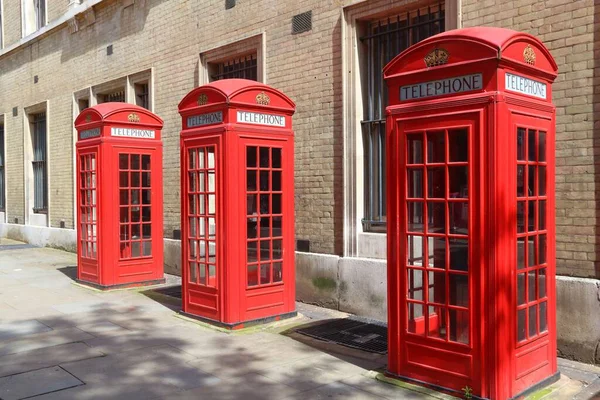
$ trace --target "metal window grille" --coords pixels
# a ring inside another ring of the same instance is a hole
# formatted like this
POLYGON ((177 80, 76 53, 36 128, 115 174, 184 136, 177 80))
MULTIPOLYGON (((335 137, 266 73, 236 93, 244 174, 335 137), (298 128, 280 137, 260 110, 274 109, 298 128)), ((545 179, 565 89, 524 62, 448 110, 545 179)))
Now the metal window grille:
POLYGON ((144 108, 149 109, 149 87, 148 83, 143 83, 139 84, 135 84, 136 98, 136 104, 144 108))
POLYGON ((223 62, 216 65, 215 74, 211 76, 211 81, 214 81, 223 79, 238 78, 247 79, 256 81, 258 79, 257 68, 257 57, 256 53, 223 62))
POLYGON ((5 188, 6 190, 4 167, 5 163, 4 159, 5 145, 4 127, 0 125, 0 211, 5 211, 6 207, 5 198, 5 188))
POLYGON ((34 0, 34 4, 36 21, 36 27, 38 30, 42 28, 46 25, 46 0, 34 0))
POLYGON ((32 139, 33 151, 33 159, 32 163, 34 187, 34 204, 33 211, 39 213, 47 212, 47 176, 46 153, 47 148, 46 121, 46 113, 40 113, 33 116, 33 135, 32 139))
POLYGON ((120 90, 105 94, 104 95, 104 102, 126 102, 125 99, 125 92, 122 88, 120 90))
POLYGON ((363 229, 366 231, 385 232, 386 226, 386 183, 385 158, 386 154, 385 143, 385 109, 387 105, 387 88, 383 79, 382 71, 385 65, 397 55, 412 45, 428 37, 444 31, 444 22, 445 14, 443 1, 434 5, 406 12, 396 16, 369 22, 367 26, 367 34, 360 38, 366 49, 366 90, 364 94, 364 119, 361 123, 365 158, 364 163, 365 189, 363 229))
POLYGON ((293 16, 292 21, 292 34, 298 34, 304 32, 310 31, 312 28, 312 10, 293 16))

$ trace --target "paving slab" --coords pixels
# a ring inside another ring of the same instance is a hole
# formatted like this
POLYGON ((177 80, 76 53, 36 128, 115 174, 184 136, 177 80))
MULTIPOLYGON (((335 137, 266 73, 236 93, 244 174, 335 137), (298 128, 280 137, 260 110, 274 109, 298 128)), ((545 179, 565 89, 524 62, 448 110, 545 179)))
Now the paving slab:
MULTIPOLYGON (((286 400, 305 399, 323 400, 327 399, 362 400, 381 400, 386 398, 359 389, 355 387, 347 385, 341 382, 335 382, 291 396, 285 398, 286 400)), ((419 399, 423 397, 416 397, 418 396, 411 397, 411 395, 407 396, 404 393, 401 398, 406 399, 419 399)))
POLYGON ((68 328, 66 329, 51 330, 49 331, 10 339, 0 340, 0 356, 18 353, 65 344, 87 340, 95 337, 77 328, 68 328))
POLYGON ((83 383, 59 367, 55 366, 5 377, 0 379, 0 398, 4 400, 18 400, 40 395, 82 385, 83 383))
POLYGON ((25 321, 8 322, 0 323, 0 340, 23 336, 41 332, 47 332, 53 329, 36 320, 27 320, 25 321))

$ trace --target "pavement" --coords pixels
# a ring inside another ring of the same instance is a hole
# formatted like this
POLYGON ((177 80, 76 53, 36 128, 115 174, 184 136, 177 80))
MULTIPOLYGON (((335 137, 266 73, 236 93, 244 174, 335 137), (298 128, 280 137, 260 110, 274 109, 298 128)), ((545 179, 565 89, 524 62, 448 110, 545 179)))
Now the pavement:
MULTIPOLYGON (((167 399, 171 400, 196 399, 450 399, 454 397, 418 386, 382 379, 381 371, 385 369, 386 357, 320 341, 293 332, 293 328, 326 319, 345 318, 347 314, 298 303, 299 317, 233 333, 225 332, 177 315, 179 307, 173 299, 152 295, 145 289, 100 292, 74 283, 76 259, 75 254, 47 248, 37 248, 3 238, 0 242, 0 400, 33 398, 37 400, 72 399, 167 399)), ((559 360, 562 378, 551 387, 537 392, 532 399, 600 399, 600 368, 565 360, 559 360)), ((178 277, 168 277, 168 284, 177 283, 178 277)))

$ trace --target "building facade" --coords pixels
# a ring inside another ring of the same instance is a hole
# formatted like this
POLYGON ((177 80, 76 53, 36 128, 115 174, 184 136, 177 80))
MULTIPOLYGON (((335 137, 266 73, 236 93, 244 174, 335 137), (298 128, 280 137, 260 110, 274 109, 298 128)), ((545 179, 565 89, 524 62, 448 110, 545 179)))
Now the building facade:
POLYGON ((600 57, 597 37, 600 11, 592 0, 442 0, 339 0, 298 2, 263 0, 190 1, 184 0, 70 0, 0 0, 0 235, 75 251, 76 237, 74 119, 84 108, 107 101, 131 102, 151 110, 164 119, 164 182, 165 260, 167 271, 178 273, 180 224, 179 149, 180 119, 176 105, 194 87, 220 78, 243 77, 264 82, 282 91, 298 104, 293 124, 296 135, 296 195, 297 283, 298 299, 386 320, 386 234, 384 113, 387 93, 380 73, 384 65, 408 46, 439 32, 462 27, 485 25, 509 28, 535 34, 547 45, 559 66, 559 76, 553 88, 557 114, 557 245, 559 349, 564 356, 600 363, 600 250, 597 183, 600 179, 597 122, 600 82, 595 59, 600 57))

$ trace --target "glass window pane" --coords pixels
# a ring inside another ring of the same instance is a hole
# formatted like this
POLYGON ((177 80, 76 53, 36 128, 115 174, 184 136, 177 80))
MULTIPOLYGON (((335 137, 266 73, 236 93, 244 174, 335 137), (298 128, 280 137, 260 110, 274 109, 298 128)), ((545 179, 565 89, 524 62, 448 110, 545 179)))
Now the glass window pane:
POLYGON ((408 322, 407 331, 410 333, 422 335, 424 334, 424 321, 422 320, 423 314, 423 305, 415 303, 408 303, 408 322))
POLYGON ((191 192, 196 192, 197 190, 197 186, 196 184, 197 180, 196 173, 194 172, 188 172, 188 191, 191 192))
POLYGON ((282 172, 280 171, 273 171, 272 174, 272 190, 275 191, 281 191, 282 189, 282 172))
POLYGON ((517 131, 517 160, 525 161, 525 129, 523 128, 518 128, 517 131))
POLYGON ((536 230, 535 227, 536 205, 536 201, 531 199, 528 203, 528 232, 532 232, 536 230))
POLYGON ((538 229, 541 230, 545 230, 546 228, 546 200, 540 200, 538 206, 538 229))
POLYGON ((540 299, 545 298, 547 294, 546 283, 546 268, 542 268, 538 270, 538 287, 539 295, 538 299, 540 299))
POLYGON ((143 241, 142 244, 143 252, 142 256, 152 256, 151 251, 152 245, 151 247, 152 242, 150 241, 143 241))
POLYGON ((206 273, 206 264, 202 263, 200 263, 198 264, 199 270, 199 284, 205 285, 207 284, 206 273))
POLYGON ((137 208, 132 209, 131 212, 131 221, 134 222, 140 222, 141 217, 138 206, 137 208))
POLYGON ((151 204, 151 190, 149 189, 145 189, 143 190, 142 191, 142 203, 145 204, 151 204))
POLYGON ((448 168, 449 174, 449 186, 450 184, 449 197, 452 198, 468 198, 468 167, 464 166, 454 167, 452 166, 448 168))
POLYGON ((429 306, 428 309, 429 329, 428 336, 441 339, 446 339, 446 332, 447 328, 446 317, 446 308, 441 306, 429 306))
POLYGON ((280 148, 272 148, 272 168, 282 168, 282 149, 280 148))
POLYGON ((468 263, 469 259, 468 252, 468 239, 449 239, 450 255, 450 269, 453 270, 468 271, 468 263))
POLYGON ((527 195, 530 196, 535 196, 536 194, 535 188, 536 174, 536 166, 534 166, 530 165, 529 167, 528 165, 528 178, 527 176, 528 184, 528 191, 527 195))
POLYGON ((547 325, 547 302, 541 302, 539 308, 539 329, 540 333, 545 332, 548 330, 547 325))
POLYGON ((537 335, 537 305, 534 305, 529 307, 529 337, 532 337, 537 335))
POLYGON ((199 148, 198 151, 198 158, 197 169, 201 169, 205 168, 205 164, 206 150, 205 148, 199 148))
POLYGON ((429 255, 428 260, 428 268, 436 268, 445 269, 446 261, 446 237, 428 237, 428 251, 429 255))
POLYGON ((216 235, 216 221, 214 217, 209 217, 208 220, 208 235, 210 239, 214 239, 216 235))
POLYGON ((257 238, 257 228, 258 222, 257 218, 248 218, 247 221, 247 237, 248 239, 252 239, 257 238))
POLYGON ((143 224, 142 231, 143 238, 151 238, 151 224, 143 224))
POLYGON ((211 192, 215 192, 216 190, 216 182, 215 173, 213 172, 209 172, 208 175, 208 191, 211 192))
POLYGON ((467 235, 468 231, 469 211, 467 202, 453 202, 449 203, 450 223, 450 233, 455 234, 460 234, 467 235))
POLYGON ((246 166, 249 167, 257 167, 257 147, 253 146, 248 146, 246 149, 246 166))
POLYGON ((417 232, 423 232, 423 202, 407 202, 407 207, 408 231, 417 232))
POLYGON ((134 170, 139 170, 140 168, 140 155, 138 154, 132 154, 131 157, 131 169, 134 170))
POLYGON ((408 164, 423 164, 423 138, 422 134, 409 134, 407 137, 408 164))
POLYGON ((427 194, 429 198, 445 198, 445 187, 446 181, 444 168, 428 168, 427 183, 428 191, 427 189, 427 194))
POLYGON ((128 180, 129 176, 129 173, 127 172, 120 172, 119 175, 119 183, 120 187, 121 187, 125 188, 129 186, 128 180))
POLYGON ((201 237, 205 237, 206 235, 206 229, 205 225, 206 223, 206 219, 204 218, 199 218, 198 221, 198 236, 201 237))
POLYGON ((204 215, 206 212, 206 206, 205 195, 197 195, 198 201, 198 211, 200 215, 204 215))
POLYGON ((528 291, 528 301, 531 302, 536 300, 536 275, 535 271, 531 271, 527 273, 528 291))
POLYGON ((216 195, 214 194, 209 194, 208 197, 208 214, 210 215, 214 215, 216 211, 216 195))
POLYGON ((446 304, 446 272, 440 272, 428 271, 428 303, 433 303, 446 304))
POLYGON ((247 263, 253 263, 257 261, 258 261, 258 242, 254 241, 249 241, 247 244, 247 263))
POLYGON ((189 281, 192 283, 197 283, 197 269, 198 267, 196 262, 190 262, 189 265, 189 281))
POLYGON ((535 246, 537 241, 537 237, 534 236, 528 237, 528 248, 527 252, 528 262, 528 266, 531 267, 537 265, 537 259, 536 261, 537 255, 535 250, 536 250, 535 246))
POLYGON ((206 186, 206 180, 205 176, 206 176, 205 172, 200 172, 198 173, 197 174, 197 180, 198 184, 197 189, 198 192, 205 192, 207 191, 206 186))
POLYGON ((469 286, 468 275, 450 274, 450 297, 449 304, 452 305, 464 307, 469 307, 469 286))
POLYGON ((257 189, 257 171, 255 170, 248 170, 246 174, 247 176, 247 191, 256 191, 257 189))
POLYGON ((272 197, 272 203, 273 201, 272 208, 272 213, 275 214, 281 214, 282 212, 282 195, 280 194, 273 194, 272 197))
POLYGON ((269 171, 260 171, 260 191, 267 192, 265 191, 269 191, 269 171))
POLYGON ((428 202, 428 233, 446 233, 446 228, 445 219, 446 221, 445 208, 446 204, 442 202, 428 202))
POLYGON ((256 215, 257 213, 257 196, 255 195, 247 195, 247 215, 256 215))
POLYGON ((124 170, 130 169, 129 168, 129 158, 128 154, 119 154, 119 169, 124 170))
POLYGON ((263 195, 262 193, 260 196, 260 214, 269 214, 269 197, 271 197, 267 194, 263 195))
POLYGON ((263 168, 268 168, 270 163, 269 156, 270 151, 268 147, 260 147, 259 152, 260 167, 263 168))
POLYGON ((547 235, 545 234, 540 234, 538 240, 538 256, 537 263, 541 265, 541 264, 545 264, 547 261, 547 235))
POLYGON ((272 220, 272 225, 273 223, 272 230, 272 235, 273 237, 277 237, 282 236, 282 218, 283 217, 279 216, 277 217, 273 217, 272 220))
POLYGON ((273 263, 273 282, 281 282, 282 280, 282 269, 283 263, 281 262, 277 262, 273 263))
POLYGON ((445 162, 445 131, 439 131, 437 132, 427 132, 427 163, 441 163, 445 162))
POLYGON ((546 194, 546 167, 544 166, 539 166, 538 169, 538 196, 545 196, 546 194))
POLYGON ((517 233, 521 233, 525 232, 525 202, 523 201, 518 201, 517 204, 517 233))
POLYGON ((258 277, 257 272, 258 270, 257 265, 248 265, 247 268, 247 278, 248 286, 254 286, 258 285, 258 277))
POLYGON ((522 341, 526 339, 526 313, 527 309, 522 309, 517 311, 518 314, 517 319, 517 335, 518 341, 522 341))
POLYGON ((517 197, 524 197, 525 195, 525 185, 524 187, 525 179, 525 166, 521 165, 517 165, 517 197))
POLYGON ((145 187, 151 187, 151 173, 149 172, 143 172, 142 175, 142 186, 145 187))
POLYGON ((124 223, 129 221, 129 208, 127 207, 120 207, 120 222, 124 223))
POLYGON ((189 149, 188 154, 188 159, 189 165, 188 169, 196 169, 196 165, 197 163, 196 161, 197 153, 196 149, 189 149))
POLYGON ((449 146, 449 162, 464 162, 468 161, 468 132, 467 128, 449 130, 448 134, 449 146))
POLYGON ((407 265, 423 266, 423 237, 421 236, 408 235, 407 258, 407 265))
POLYGON ((517 295, 518 305, 520 305, 525 304, 525 300, 526 274, 524 273, 520 273, 518 274, 517 275, 517 295))
POLYGON ((410 268, 407 271, 408 281, 407 279, 408 285, 408 298, 422 301, 426 300, 423 297, 423 271, 410 268))
POLYGON ((408 177, 407 181, 408 191, 408 198, 423 198, 423 170, 419 168, 420 169, 409 169, 407 173, 408 177))
POLYGON ((261 264, 260 267, 260 284, 268 284, 271 282, 270 275, 270 264, 261 264))
POLYGON ((125 189, 126 190, 120 190, 120 205, 128 205, 129 203, 129 191, 125 189))
POLYGON ((215 148, 213 147, 209 147, 207 150, 207 168, 210 169, 214 169, 215 167, 215 148))
POLYGON ((281 259, 282 259, 283 253, 282 245, 283 241, 281 240, 274 240, 272 241, 273 251, 272 257, 274 260, 281 259))
POLYGON ((142 155, 142 169, 145 170, 150 170, 150 155, 142 155))
POLYGON ((260 237, 270 237, 271 235, 270 228, 271 222, 271 218, 267 217, 261 217, 260 220, 260 237))
POLYGON ((546 132, 542 131, 539 131, 538 144, 538 157, 540 162, 545 162, 546 160, 546 132))
POLYGON ((536 161, 536 131, 529 128, 528 133, 528 157, 529 161, 536 161))
POLYGON ((465 344, 469 344, 469 311, 451 309, 449 310, 450 316, 450 339, 451 341, 465 344))
POLYGON ((521 269, 525 268, 525 238, 518 238, 517 241, 517 269, 521 269))
POLYGON ((139 241, 133 241, 135 242, 131 242, 131 256, 132 258, 141 256, 141 246, 139 241))

